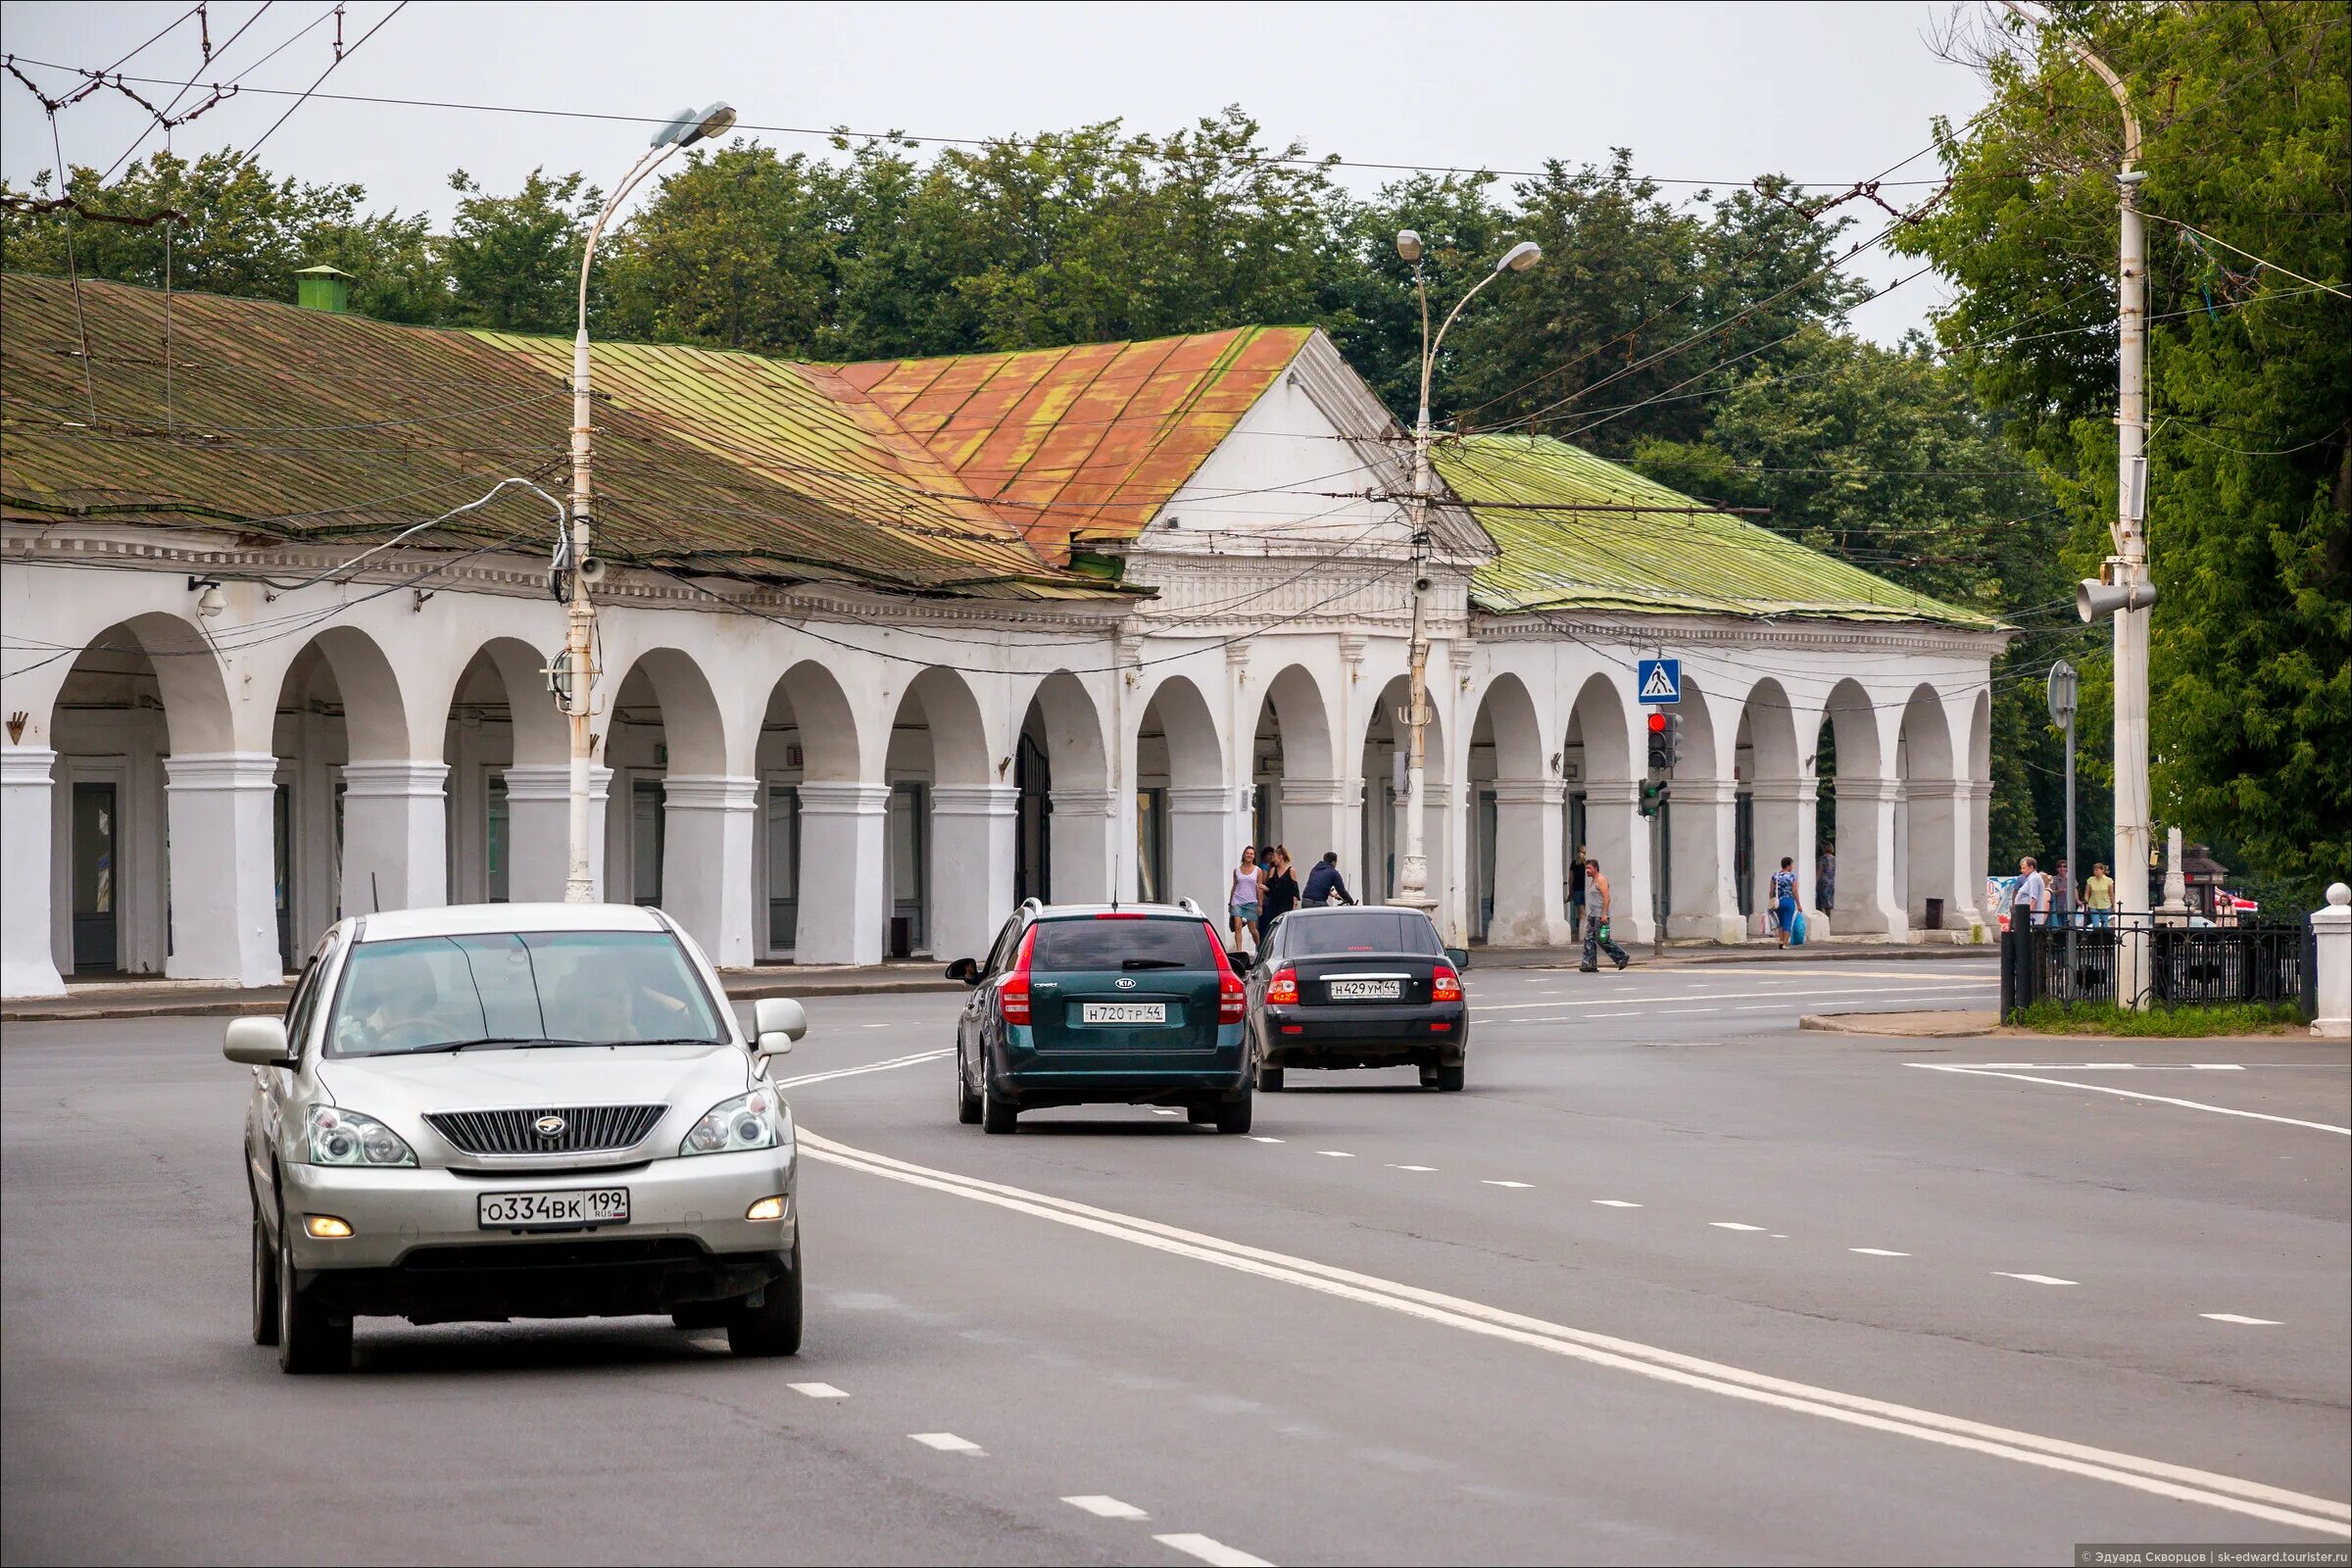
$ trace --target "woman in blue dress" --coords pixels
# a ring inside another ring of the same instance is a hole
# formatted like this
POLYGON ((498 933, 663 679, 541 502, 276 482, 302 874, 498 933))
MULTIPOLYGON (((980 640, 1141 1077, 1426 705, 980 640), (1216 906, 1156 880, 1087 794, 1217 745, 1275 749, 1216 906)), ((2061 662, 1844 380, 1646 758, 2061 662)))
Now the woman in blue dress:
POLYGON ((1784 857, 1770 882, 1781 947, 1788 948, 1796 916, 1796 880, 1791 857, 1784 857))

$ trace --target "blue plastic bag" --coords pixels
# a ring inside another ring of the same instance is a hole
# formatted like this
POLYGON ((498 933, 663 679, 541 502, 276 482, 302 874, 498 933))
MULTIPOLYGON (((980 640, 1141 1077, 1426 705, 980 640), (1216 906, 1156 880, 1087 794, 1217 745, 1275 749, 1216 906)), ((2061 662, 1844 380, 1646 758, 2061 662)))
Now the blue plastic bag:
POLYGON ((1795 913, 1789 939, 1792 945, 1803 945, 1807 937, 1807 918, 1801 909, 1795 913))

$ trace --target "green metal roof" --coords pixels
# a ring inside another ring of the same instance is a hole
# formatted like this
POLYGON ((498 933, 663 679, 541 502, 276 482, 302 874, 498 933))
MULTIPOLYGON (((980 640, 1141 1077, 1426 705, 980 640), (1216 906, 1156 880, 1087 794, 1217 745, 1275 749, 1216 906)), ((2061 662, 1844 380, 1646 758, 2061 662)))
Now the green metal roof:
POLYGON ((1991 630, 1992 620, 1916 593, 1645 478, 1634 470, 1549 437, 1494 434, 1442 443, 1432 454, 1438 472, 1494 539, 1498 554, 1474 573, 1471 598, 1476 609, 1498 614, 1562 609, 1886 621, 1924 621, 1991 630))

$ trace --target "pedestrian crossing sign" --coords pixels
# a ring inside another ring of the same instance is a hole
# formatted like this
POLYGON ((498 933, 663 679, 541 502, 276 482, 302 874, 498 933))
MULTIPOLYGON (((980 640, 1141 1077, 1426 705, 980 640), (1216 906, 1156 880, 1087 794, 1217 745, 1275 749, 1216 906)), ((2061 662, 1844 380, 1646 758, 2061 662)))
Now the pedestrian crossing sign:
POLYGON ((1637 674, 1638 702, 1644 705, 1679 705, 1681 679, 1679 659, 1638 660, 1637 674))

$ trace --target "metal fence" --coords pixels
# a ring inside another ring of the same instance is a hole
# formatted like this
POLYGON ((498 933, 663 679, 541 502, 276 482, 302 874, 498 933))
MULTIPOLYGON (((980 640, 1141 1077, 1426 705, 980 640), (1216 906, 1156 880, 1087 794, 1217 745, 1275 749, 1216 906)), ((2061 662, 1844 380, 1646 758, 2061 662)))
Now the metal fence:
MULTIPOLYGON (((2156 1004, 2293 1002, 2309 1006, 2307 988, 2312 971, 2307 929, 2299 925, 2194 927, 2158 923, 2147 929, 2150 949, 2149 1000, 2156 1004)), ((2125 930, 2113 925, 2103 928, 2035 926, 2006 931, 2001 939, 2000 1012, 2004 1020, 2040 1000, 2117 1004, 2117 957, 2125 930)))

